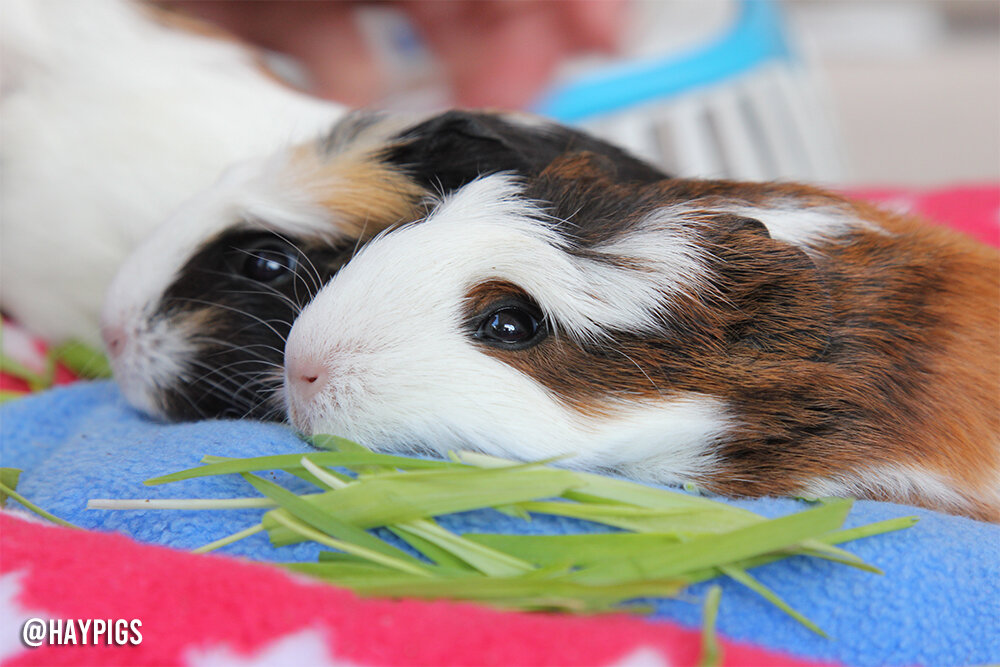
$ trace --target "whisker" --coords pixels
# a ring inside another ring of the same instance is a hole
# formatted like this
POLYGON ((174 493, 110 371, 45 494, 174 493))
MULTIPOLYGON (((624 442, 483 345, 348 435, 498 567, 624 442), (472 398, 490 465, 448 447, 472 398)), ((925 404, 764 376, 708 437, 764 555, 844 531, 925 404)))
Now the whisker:
POLYGON ((662 391, 640 365, 630 356, 620 349, 616 348, 612 348, 613 350, 627 359, 644 375, 660 396, 664 395, 662 391))
POLYGON ((311 274, 314 279, 313 284, 315 291, 309 292, 313 295, 319 292, 322 288, 323 283, 321 274, 315 265, 306 253, 295 243, 281 234, 272 230, 273 234, 295 249, 298 254, 308 263, 306 268, 311 270, 311 274))
POLYGON ((212 307, 216 307, 233 312, 252 319, 262 324, 268 328, 284 342, 287 342, 286 337, 271 325, 271 322, 277 322, 291 329, 292 323, 277 319, 266 320, 252 313, 227 305, 200 299, 185 297, 174 297, 174 300, 186 302, 196 303, 212 307))

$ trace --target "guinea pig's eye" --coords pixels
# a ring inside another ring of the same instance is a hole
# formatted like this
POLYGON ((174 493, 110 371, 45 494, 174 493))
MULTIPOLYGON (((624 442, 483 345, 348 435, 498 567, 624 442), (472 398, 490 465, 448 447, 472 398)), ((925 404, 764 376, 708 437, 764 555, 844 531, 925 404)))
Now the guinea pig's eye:
POLYGON ((482 321, 474 336, 482 342, 507 349, 525 349, 541 341, 545 334, 545 328, 540 314, 536 309, 525 304, 507 304, 489 312, 482 321))
POLYGON ((244 276, 260 282, 271 282, 293 275, 297 264, 297 253, 290 248, 275 243, 257 246, 246 250, 246 258, 242 265, 242 272, 244 276))

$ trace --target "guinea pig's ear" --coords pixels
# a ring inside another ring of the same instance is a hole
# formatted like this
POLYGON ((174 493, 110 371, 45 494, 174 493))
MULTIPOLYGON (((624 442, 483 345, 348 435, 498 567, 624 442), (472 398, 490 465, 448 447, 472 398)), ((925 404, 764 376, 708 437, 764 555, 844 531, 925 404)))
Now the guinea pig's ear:
POLYGON ((831 297, 823 272, 812 259, 799 247, 771 238, 765 225, 756 219, 727 214, 713 217, 707 222, 706 235, 718 287, 723 295, 722 309, 726 314, 724 326, 731 352, 753 356, 773 356, 819 359, 829 347, 833 318, 831 297))
POLYGON ((416 180, 428 187, 448 192, 458 188, 479 176, 500 171, 528 172, 530 160, 523 146, 517 145, 502 133, 504 120, 490 114, 461 111, 449 111, 417 125, 404 132, 399 143, 388 150, 386 157, 389 161, 401 166, 416 180))

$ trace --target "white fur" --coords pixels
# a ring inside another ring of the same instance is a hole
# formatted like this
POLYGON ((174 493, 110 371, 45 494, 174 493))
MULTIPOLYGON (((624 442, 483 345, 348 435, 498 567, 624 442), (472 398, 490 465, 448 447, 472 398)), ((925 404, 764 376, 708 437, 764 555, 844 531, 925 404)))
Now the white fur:
POLYGON ((391 232, 368 244, 305 308, 290 333, 286 349, 286 368, 303 362, 324 365, 332 380, 314 399, 305 399, 285 383, 290 420, 303 431, 336 433, 379 448, 420 447, 440 452, 460 448, 524 459, 573 455, 565 464, 590 468, 617 467, 635 474, 641 470, 661 481, 682 481, 709 469, 713 461, 711 444, 725 434, 731 422, 724 404, 714 397, 692 394, 669 394, 655 400, 605 401, 602 405, 611 415, 583 415, 531 378, 485 353, 464 329, 463 300, 469 288, 491 279, 512 282, 531 294, 546 314, 576 338, 594 338, 606 327, 640 331, 656 325, 655 311, 661 306, 650 285, 697 280, 700 268, 683 241, 661 231, 656 244, 623 241, 605 246, 606 253, 625 254, 658 275, 654 277, 567 253, 567 243, 533 205, 517 197, 518 189, 509 178, 498 174, 475 181, 444 201, 425 222, 391 232))
POLYGON ((914 502, 921 500, 930 505, 955 511, 967 510, 971 506, 968 498, 954 488, 954 484, 942 475, 912 465, 900 464, 880 464, 850 473, 843 473, 833 476, 811 480, 802 490, 804 494, 817 496, 868 497, 872 493, 880 493, 899 502, 914 502))
POLYGON ((869 230, 873 228, 873 223, 859 219, 848 208, 833 206, 807 206, 794 199, 780 199, 763 206, 734 206, 725 208, 733 213, 759 220, 767 228, 771 238, 798 246, 812 246, 833 240, 853 230, 865 229, 869 230))
MULTIPOLYGON (((587 257, 573 256, 570 243, 554 229, 562 222, 546 217, 538 207, 520 197, 520 189, 512 178, 500 174, 478 179, 444 201, 427 220, 406 231, 408 240, 369 245, 359 254, 378 256, 366 261, 384 263, 387 267, 414 261, 408 243, 421 243, 429 274, 420 280, 443 280, 458 298, 476 284, 497 278, 520 286, 535 298, 545 314, 563 325, 568 335, 580 341, 603 339, 609 329, 641 333, 658 330, 663 327, 662 311, 663 294, 689 292, 704 284, 704 269, 692 236, 697 230, 685 229, 655 213, 624 237, 592 248, 609 259, 627 260, 635 265, 627 269, 587 257)), ((357 280, 345 276, 341 282, 357 280)))
POLYGON ((3 222, 0 249, 0 307, 48 339, 78 338, 96 343, 100 302, 116 269, 131 249, 187 197, 210 184, 224 166, 317 134, 342 114, 342 107, 294 93, 259 70, 253 53, 234 42, 205 37, 158 25, 127 0, 4 0, 0 39, 0 218, 3 222))
POLYGON ((163 417, 163 410, 158 400, 163 388, 175 386, 179 379, 183 381, 188 371, 182 360, 189 358, 193 350, 189 335, 184 330, 165 320, 153 320, 141 316, 134 319, 134 328, 130 328, 120 355, 111 358, 114 374, 123 395, 132 406, 150 415, 163 417))

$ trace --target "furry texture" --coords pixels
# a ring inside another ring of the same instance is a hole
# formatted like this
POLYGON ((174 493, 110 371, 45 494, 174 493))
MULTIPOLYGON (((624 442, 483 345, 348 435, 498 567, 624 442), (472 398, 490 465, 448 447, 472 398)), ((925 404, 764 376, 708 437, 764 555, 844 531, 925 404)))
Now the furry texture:
POLYGON ((804 186, 673 180, 645 184, 617 182, 585 155, 567 158, 521 186, 502 176, 483 177, 447 199, 423 222, 379 238, 360 252, 303 311, 288 337, 285 393, 290 420, 304 432, 335 432, 377 447, 417 446, 442 452, 461 446, 526 458, 573 454, 566 464, 613 469, 650 481, 692 481, 723 494, 759 496, 830 490, 906 502, 998 521, 1000 354, 997 343, 1000 264, 997 252, 959 236, 804 186), (482 338, 488 318, 518 305, 543 312, 542 333, 515 347, 482 338), (791 222, 792 210, 801 210, 805 228, 796 230, 791 222))
POLYGON ((665 176, 614 147, 548 122, 525 123, 519 115, 453 111, 425 119, 363 112, 350 114, 320 138, 232 168, 212 187, 185 204, 128 259, 109 291, 103 318, 105 336, 115 370, 133 404, 152 414, 176 419, 224 416, 282 417, 282 402, 270 399, 279 386, 284 340, 298 311, 366 241, 401 224, 421 219, 434 198, 490 172, 510 171, 534 178, 558 156, 580 145, 595 150, 608 174, 625 182, 655 182, 665 176), (270 261, 286 270, 262 276, 258 270, 270 261), (176 352, 167 365, 158 351, 162 347, 176 352))
POLYGON ((226 165, 314 136, 344 113, 341 106, 305 96, 282 85, 260 66, 258 53, 193 21, 175 21, 170 15, 127 0, 92 0, 82 3, 53 0, 12 0, 4 3, 0 35, 0 217, 3 221, 0 269, 0 304, 4 311, 50 341, 78 338, 97 345, 100 304, 109 283, 129 252, 192 193, 209 186, 226 165))

